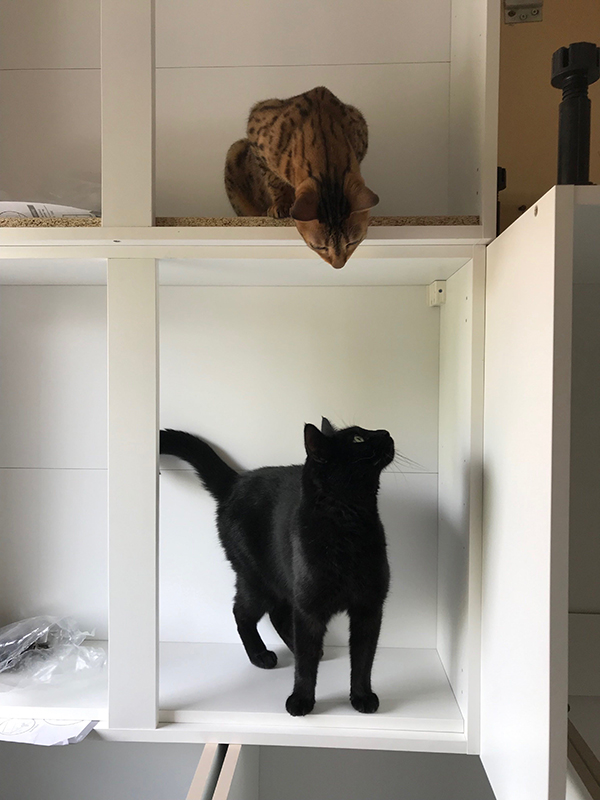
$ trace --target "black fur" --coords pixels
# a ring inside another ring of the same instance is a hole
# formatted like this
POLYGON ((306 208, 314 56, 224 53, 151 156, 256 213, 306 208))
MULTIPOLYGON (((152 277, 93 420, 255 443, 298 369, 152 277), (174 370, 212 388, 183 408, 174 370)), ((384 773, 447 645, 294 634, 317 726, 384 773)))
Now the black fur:
POLYGON ((219 502, 224 501, 230 493, 238 473, 225 463, 208 444, 197 437, 183 431, 163 430, 160 434, 160 454, 173 455, 186 461, 193 467, 204 486, 215 498, 219 502))
POLYGON ((350 616, 351 703, 359 712, 375 712, 380 702, 371 687, 371 673, 389 581, 385 536, 376 506, 381 471, 394 459, 394 442, 387 431, 369 431, 355 426, 338 431, 324 418, 321 430, 307 423, 304 433, 307 458, 304 465, 263 468, 239 474, 225 464, 207 444, 191 434, 169 430, 160 432, 160 451, 189 461, 218 503, 217 520, 220 541, 237 576, 234 614, 241 639, 251 662, 262 668, 275 668, 278 657, 266 648, 255 626, 267 612, 278 634, 295 655, 295 678, 293 692, 285 704, 290 715, 307 715, 314 707, 316 678, 326 628, 332 616, 343 611, 350 616))

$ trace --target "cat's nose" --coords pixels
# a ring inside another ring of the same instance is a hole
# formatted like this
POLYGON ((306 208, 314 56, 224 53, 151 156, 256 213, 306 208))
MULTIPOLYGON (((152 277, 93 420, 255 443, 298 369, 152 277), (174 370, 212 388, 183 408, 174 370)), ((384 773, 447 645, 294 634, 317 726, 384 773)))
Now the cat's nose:
POLYGON ((345 264, 347 259, 346 259, 345 255, 338 255, 340 256, 335 255, 330 263, 333 268, 337 269, 341 269, 345 264))

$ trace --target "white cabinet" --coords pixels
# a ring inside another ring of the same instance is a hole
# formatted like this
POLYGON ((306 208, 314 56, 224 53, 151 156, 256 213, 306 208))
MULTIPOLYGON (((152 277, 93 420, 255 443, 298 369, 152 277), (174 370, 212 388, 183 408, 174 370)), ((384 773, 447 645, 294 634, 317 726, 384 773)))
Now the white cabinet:
POLYGON ((484 248, 419 252, 421 258, 355 259, 332 286, 319 262, 284 259, 158 259, 108 259, 109 435, 113 500, 108 552, 112 571, 108 614, 94 587, 105 581, 106 551, 80 563, 87 579, 74 586, 59 569, 45 571, 38 544, 50 538, 65 550, 81 544, 103 517, 94 511, 105 492, 92 476, 105 474, 101 447, 87 448, 105 422, 103 406, 84 398, 101 383, 105 364, 98 346, 106 335, 104 263, 85 260, 75 272, 67 260, 19 258, 22 247, 2 250, 3 370, 14 388, 6 394, 13 428, 3 439, 4 525, 10 526, 10 558, 3 559, 3 615, 66 609, 102 630, 108 618, 111 649, 108 702, 101 685, 62 687, 59 693, 2 696, 6 714, 22 715, 50 707, 62 716, 98 714, 106 738, 148 741, 219 741, 223 743, 480 753, 498 800, 536 796, 558 798, 564 790, 566 763, 566 660, 571 286, 586 279, 599 245, 581 221, 600 214, 597 187, 558 187, 487 248, 487 276, 484 283, 484 248), (316 713, 298 721, 286 716, 283 705, 291 680, 290 659, 272 674, 247 665, 230 620, 231 576, 216 543, 209 502, 188 471, 163 463, 160 570, 155 538, 156 480, 156 296, 159 301, 163 423, 203 432, 245 467, 300 459, 295 420, 325 412, 341 423, 354 412, 392 428, 403 450, 417 463, 383 477, 381 506, 388 533, 394 582, 375 677, 384 702, 377 716, 358 716, 347 703, 344 627, 333 628, 319 683, 316 713), (420 275, 446 280, 446 304, 438 309, 428 307, 420 275), (74 391, 88 407, 65 416, 61 406, 73 401, 74 391), (88 331, 77 345, 61 331, 88 331), (53 421, 66 435, 48 434, 43 421, 53 421), (35 515, 19 512, 19 491, 35 515), (240 287, 238 275, 247 266, 246 285, 240 287), (61 380, 49 381, 49 364, 61 380))
MULTIPOLYGON (((341 273, 328 268, 287 228, 153 227, 152 50, 148 45, 149 2, 105 5, 103 56, 111 61, 104 74, 104 227, 0 229, 1 524, 4 550, 0 565, 0 620, 46 612, 74 614, 110 643, 109 670, 93 682, 0 694, 3 715, 100 718, 100 735, 113 740, 220 743, 227 746, 232 790, 236 787, 235 754, 255 745, 480 754, 498 800, 564 800, 566 765, 566 673, 571 322, 572 282, 590 279, 599 255, 600 194, 596 187, 555 188, 492 244, 495 181, 494 130, 497 2, 452 2, 443 12, 416 72, 429 73, 439 48, 450 51, 451 93, 445 178, 435 166, 431 202, 481 217, 479 226, 377 227, 341 273), (301 460, 301 424, 325 414, 335 422, 389 428, 408 461, 384 474, 380 506, 389 537, 392 585, 374 678, 383 703, 378 715, 359 715, 348 704, 347 632, 339 620, 331 627, 313 715, 292 719, 284 711, 293 666, 281 647, 281 667, 268 674, 247 664, 229 612, 233 579, 215 539, 213 507, 189 471, 165 459, 158 480, 157 424, 192 430, 220 446, 244 468, 301 460), (434 280, 446 281, 446 304, 429 308, 425 288, 434 280), (129 65, 129 81, 121 81, 116 65, 129 65)), ((275 48, 257 65, 240 44, 237 63, 215 63, 219 52, 208 47, 222 22, 211 10, 200 47, 176 22, 197 9, 177 2, 171 22, 179 33, 159 34, 168 17, 159 5, 157 47, 184 85, 200 54, 202 91, 223 94, 210 80, 229 80, 236 70, 263 70, 295 69, 292 41, 280 66, 275 48)), ((376 66, 392 73, 390 39, 384 39, 376 66)), ((322 58, 323 42, 316 36, 311 59, 322 58)), ((364 48, 372 47, 378 31, 367 29, 364 48)), ((323 69, 338 69, 343 47, 323 69)), ((427 5, 411 8, 416 21, 427 5)), ((163 96, 178 104, 174 89, 163 96)))

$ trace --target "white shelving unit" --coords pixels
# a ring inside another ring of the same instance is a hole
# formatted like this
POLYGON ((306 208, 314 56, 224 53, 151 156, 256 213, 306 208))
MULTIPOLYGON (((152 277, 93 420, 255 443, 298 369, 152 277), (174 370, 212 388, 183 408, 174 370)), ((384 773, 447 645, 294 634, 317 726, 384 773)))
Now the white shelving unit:
MULTIPOLYGON (((227 744, 220 798, 257 795, 253 744, 480 754, 498 800, 563 800, 566 769, 566 659, 570 345, 572 276, 592 275, 599 253, 600 195, 596 187, 555 188, 494 243, 496 94, 499 5, 495 0, 428 2, 416 39, 426 45, 433 5, 445 22, 447 108, 443 211, 480 215, 480 226, 376 227, 342 272, 334 272, 308 251, 292 228, 153 227, 154 188, 168 196, 154 172, 154 105, 164 114, 167 78, 189 86, 192 78, 249 68, 244 80, 263 85, 252 70, 276 68, 269 49, 267 63, 215 64, 209 45, 221 22, 215 5, 202 32, 206 61, 194 65, 196 43, 181 28, 184 3, 157 5, 159 70, 154 74, 151 0, 104 0, 102 20, 102 228, 0 228, 0 523, 5 549, 0 565, 0 617, 7 619, 41 612, 77 615, 109 644, 109 674, 49 690, 0 694, 3 715, 99 718, 101 736, 115 740, 227 744), (388 535, 393 581, 374 675, 383 706, 376 716, 355 714, 346 702, 348 675, 343 624, 332 625, 319 677, 316 713, 294 720, 283 711, 291 680, 291 658, 279 644, 280 668, 264 673, 246 663, 231 620, 231 576, 214 535, 213 506, 186 469, 165 458, 158 473, 159 424, 192 430, 213 441, 245 468, 301 460, 301 427, 310 417, 388 428, 415 465, 384 474, 380 506, 388 535), (427 307, 426 286, 445 279, 447 300, 440 309, 427 307), (178 29, 179 64, 165 30, 178 29)), ((435 40, 419 64, 435 63, 435 40)), ((305 76, 316 68, 318 47, 305 76)), ((380 65, 391 64, 388 46, 380 65)))

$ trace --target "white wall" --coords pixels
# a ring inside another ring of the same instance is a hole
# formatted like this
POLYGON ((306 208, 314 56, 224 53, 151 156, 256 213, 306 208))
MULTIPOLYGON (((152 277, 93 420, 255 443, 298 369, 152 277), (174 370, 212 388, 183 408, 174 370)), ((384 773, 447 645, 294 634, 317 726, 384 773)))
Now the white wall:
POLYGON ((83 743, 62 747, 44 747, 4 742, 0 743, 0 775, 2 800, 78 800, 181 800, 185 798, 202 750, 202 745, 171 744, 107 743, 92 734, 83 743))
MULTIPOLYGON (((381 509, 388 537, 393 580, 381 640, 383 646, 435 647, 437 609, 437 482, 439 311, 426 306, 424 286, 397 287, 284 287, 162 287, 161 292, 161 425, 190 430, 217 444, 243 468, 301 462, 304 458, 302 429, 305 421, 319 422, 322 414, 335 422, 390 429, 400 450, 418 464, 392 467, 382 478, 381 509)), ((72 614, 102 637, 106 637, 106 288, 101 286, 4 286, 0 292, 0 526, 4 540, 0 571, 0 615, 5 621, 39 613, 72 614)), ((165 641, 239 641, 231 612, 234 576, 221 551, 214 526, 214 504, 190 472, 172 459, 164 459, 161 482, 161 629, 165 641)), ((347 622, 341 618, 332 625, 330 644, 347 642, 347 622)))
POLYGON ((0 561, 0 624, 36 614, 74 615, 86 629, 95 629, 98 637, 106 637, 107 586, 106 455, 106 288, 99 286, 1 286, 0 291, 0 529, 2 541, 0 561))
MULTIPOLYGON (((382 479, 381 510, 387 532, 392 573, 392 590, 386 606, 381 642, 383 646, 436 647, 437 558, 437 465, 439 312, 426 306, 424 286, 323 288, 167 287, 161 288, 161 425, 191 431, 214 443, 243 468, 303 462, 303 423, 328 416, 334 424, 351 424, 390 430, 400 450, 420 465, 416 467, 394 467, 382 479)), ((161 637, 171 641, 238 642, 231 610, 234 577, 219 547, 214 522, 214 503, 192 475, 181 471, 181 462, 163 458, 161 484, 161 637)), ((347 643, 347 620, 338 617, 330 627, 329 644, 347 643)))

